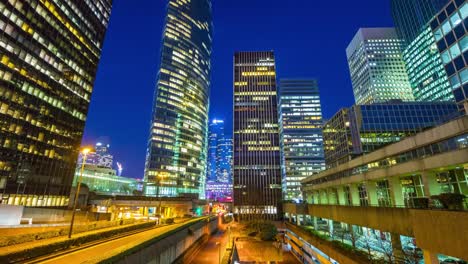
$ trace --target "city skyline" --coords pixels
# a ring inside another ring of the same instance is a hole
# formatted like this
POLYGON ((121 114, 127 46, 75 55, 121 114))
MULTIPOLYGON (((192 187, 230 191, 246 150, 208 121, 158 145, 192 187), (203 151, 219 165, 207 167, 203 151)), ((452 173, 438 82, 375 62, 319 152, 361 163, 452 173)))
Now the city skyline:
MULTIPOLYGON (((305 78, 317 78, 321 85, 321 95, 324 118, 330 118, 340 107, 347 107, 353 104, 351 84, 346 59, 345 49, 358 28, 364 26, 393 26, 390 9, 390 2, 365 0, 354 3, 346 2, 337 10, 332 3, 311 3, 297 0, 286 6, 276 2, 268 3, 273 13, 259 16, 257 10, 262 8, 264 1, 242 2, 217 2, 213 4, 214 24, 213 69, 210 118, 226 119, 226 135, 232 134, 232 71, 232 56, 237 49, 252 50, 274 50, 278 57, 278 77, 305 78), (310 27, 309 24, 319 24, 326 19, 326 10, 335 10, 342 18, 329 24, 327 29, 320 27, 310 27), (267 24, 272 26, 265 27, 261 38, 256 37, 259 27, 267 24), (230 14, 243 12, 244 20, 230 14), (284 21, 274 19, 277 15, 289 18, 284 21), (260 26, 250 27, 253 23, 260 26), (318 63, 306 63, 314 60, 318 63), (335 77, 337 71, 340 78, 335 77), (248 5, 249 9, 241 8, 248 5), (311 11, 316 15, 310 16, 311 11)), ((147 142, 148 120, 151 115, 152 98, 159 53, 165 6, 164 1, 156 1, 144 6, 123 2, 115 3, 109 29, 108 40, 105 45, 89 113, 83 145, 92 144, 99 135, 111 136, 113 153, 126 163, 126 175, 142 179, 147 142), (126 95, 126 91, 130 86, 133 92, 131 96, 126 95), (132 32, 130 41, 126 32, 132 32)))

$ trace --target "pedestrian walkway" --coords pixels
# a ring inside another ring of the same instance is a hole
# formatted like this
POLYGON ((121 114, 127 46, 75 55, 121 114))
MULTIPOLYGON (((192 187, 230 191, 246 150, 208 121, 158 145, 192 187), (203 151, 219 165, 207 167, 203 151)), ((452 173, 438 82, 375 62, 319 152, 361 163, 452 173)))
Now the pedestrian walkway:
POLYGON ((223 255, 228 241, 228 236, 224 229, 219 229, 217 233, 210 237, 209 241, 206 244, 199 252, 196 257, 192 260, 191 264, 216 264, 220 262, 220 254, 223 255))

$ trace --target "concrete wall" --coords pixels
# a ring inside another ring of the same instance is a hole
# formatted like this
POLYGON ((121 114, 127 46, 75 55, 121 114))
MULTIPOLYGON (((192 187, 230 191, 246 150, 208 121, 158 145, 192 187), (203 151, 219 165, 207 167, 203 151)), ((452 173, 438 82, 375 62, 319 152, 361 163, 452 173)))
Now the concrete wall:
POLYGON ((23 214, 23 206, 5 205, 0 205, 0 225, 19 225, 23 214))
MULTIPOLYGON (((23 211, 23 218, 32 218, 33 224, 40 223, 62 223, 71 222, 72 210, 58 209, 41 208, 25 207, 23 211)), ((97 221, 110 219, 110 214, 101 214, 82 211, 77 211, 75 214, 75 221, 78 222, 97 221)))
MULTIPOLYGON (((435 253, 439 253, 464 259, 468 259, 468 252, 465 247, 468 245, 468 237, 466 234, 466 229, 468 221, 468 212, 464 211, 433 210, 419 209, 375 207, 345 206, 329 205, 308 205, 308 215, 329 219, 349 224, 372 228, 378 230, 408 236, 415 237, 418 247, 435 253)), ((304 212, 304 205, 288 204, 284 204, 284 212, 294 216, 298 212, 304 212)))
POLYGON ((121 258, 122 259, 113 259, 111 263, 122 264, 129 264, 138 263, 142 264, 146 263, 157 264, 164 264, 173 263, 177 261, 181 261, 184 257, 185 252, 190 251, 191 247, 198 244, 202 241, 206 241, 206 237, 212 234, 218 227, 218 219, 215 218, 210 221, 204 221, 198 222, 190 226, 184 227, 168 236, 158 240, 148 246, 121 258))

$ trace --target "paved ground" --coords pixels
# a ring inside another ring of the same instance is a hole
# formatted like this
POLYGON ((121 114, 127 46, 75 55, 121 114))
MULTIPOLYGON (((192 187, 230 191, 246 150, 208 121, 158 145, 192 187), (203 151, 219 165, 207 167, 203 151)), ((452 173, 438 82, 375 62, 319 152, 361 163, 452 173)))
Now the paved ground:
POLYGON ((227 233, 223 230, 219 230, 216 234, 211 237, 207 243, 199 252, 196 257, 192 260, 191 264, 215 264, 219 262, 220 247, 221 245, 221 254, 224 254, 228 238, 227 233), (216 243, 220 243, 220 246, 216 244, 216 243))
MULTIPOLYGON (((226 226, 222 226, 220 231, 210 238, 206 245, 202 248, 196 256, 189 264, 217 264, 219 260, 219 248, 216 244, 217 242, 221 242, 221 254, 224 254, 229 235, 227 230, 225 232, 226 226)), ((296 259, 291 253, 287 251, 283 251, 283 255, 284 259, 280 264, 300 264, 301 262, 296 259)), ((239 235, 239 230, 240 226, 236 223, 231 223, 231 236, 233 237, 239 235)))

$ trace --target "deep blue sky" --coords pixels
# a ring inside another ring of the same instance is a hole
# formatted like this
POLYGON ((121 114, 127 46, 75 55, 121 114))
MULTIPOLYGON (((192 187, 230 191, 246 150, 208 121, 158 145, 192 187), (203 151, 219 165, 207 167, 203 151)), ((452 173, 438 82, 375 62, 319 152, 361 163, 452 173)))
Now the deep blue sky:
MULTIPOLYGON (((232 58, 234 51, 251 50, 275 50, 277 65, 277 74, 279 78, 309 77, 318 78, 324 117, 329 119, 339 108, 351 105, 354 101, 345 52, 346 47, 359 27, 383 27, 392 26, 389 0, 322 1, 317 0, 213 0, 214 34, 214 41, 212 63, 211 118, 224 118, 228 124, 225 130, 232 133, 232 58)), ((122 163, 124 167, 123 175, 136 178, 143 178, 143 173, 156 73, 159 63, 159 54, 166 0, 115 0, 110 23, 103 50, 88 116, 83 144, 92 144, 99 136, 108 136, 111 140, 111 150, 116 160, 122 163)))

